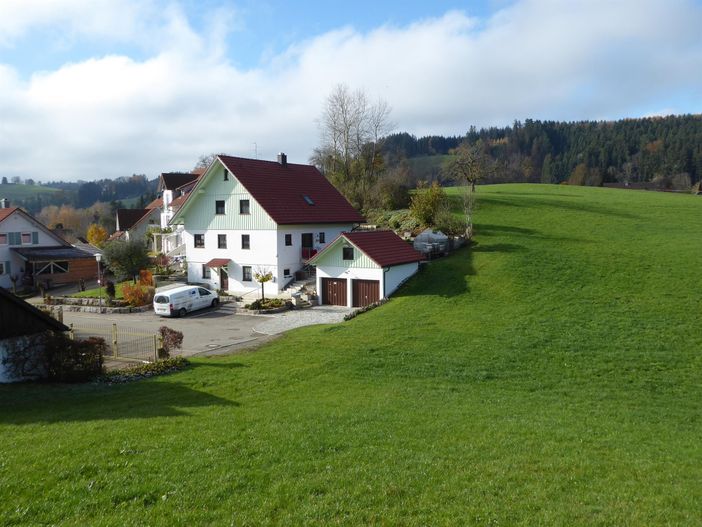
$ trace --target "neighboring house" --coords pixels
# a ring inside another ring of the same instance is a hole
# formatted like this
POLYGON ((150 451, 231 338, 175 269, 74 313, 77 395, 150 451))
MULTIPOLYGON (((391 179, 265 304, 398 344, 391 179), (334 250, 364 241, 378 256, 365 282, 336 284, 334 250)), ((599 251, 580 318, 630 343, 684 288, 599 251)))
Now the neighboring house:
POLYGON ((118 209, 116 213, 116 232, 110 237, 110 241, 117 239, 128 241, 133 240, 146 240, 146 234, 151 227, 160 227, 160 210, 157 206, 156 208, 134 209, 118 209))
POLYGON ((68 327, 52 318, 45 313, 5 290, 0 288, 0 328, 0 383, 17 381, 23 379, 13 378, 2 363, 8 350, 15 346, 20 346, 32 343, 31 338, 47 331, 63 332, 68 331, 68 327))
POLYGON ((6 207, 0 208, 0 287, 9 288, 13 286, 12 277, 16 278, 16 285, 43 285, 48 286, 74 282, 84 279, 95 280, 97 273, 95 259, 93 255, 74 247, 26 212, 18 207, 9 207, 5 199, 0 203, 6 207))
POLYGON ((240 293, 261 290, 254 277, 257 272, 271 272, 274 279, 264 285, 266 294, 279 294, 312 256, 342 232, 350 230, 364 219, 314 166, 288 163, 285 154, 279 154, 277 162, 240 158, 221 155, 217 157, 187 195, 171 221, 172 226, 182 225, 186 254, 189 282, 204 283, 214 288, 240 293))
POLYGON ((175 213, 184 202, 188 194, 196 184, 199 177, 204 173, 204 169, 199 169, 189 173, 161 173, 159 180, 158 191, 160 195, 160 226, 164 231, 172 230, 172 232, 166 232, 161 235, 158 244, 160 251, 169 256, 182 256, 186 253, 182 237, 183 225, 168 225, 175 213))
POLYGON ((417 272, 419 263, 424 257, 408 243, 404 241, 392 231, 374 230, 362 231, 344 232, 323 250, 309 261, 317 267, 317 288, 319 303, 352 307, 362 307, 388 297, 405 281, 417 272))

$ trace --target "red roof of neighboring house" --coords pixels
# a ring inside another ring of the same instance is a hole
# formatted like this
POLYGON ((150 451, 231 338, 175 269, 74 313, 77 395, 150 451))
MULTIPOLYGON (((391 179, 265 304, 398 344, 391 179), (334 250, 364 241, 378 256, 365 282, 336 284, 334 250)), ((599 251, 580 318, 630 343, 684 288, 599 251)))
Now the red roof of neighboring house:
POLYGON ((187 198, 189 194, 185 194, 181 196, 180 196, 172 201, 169 206, 174 210, 178 209, 185 201, 187 198))
POLYGON ((122 231, 116 231, 116 232, 109 236, 108 241, 111 241, 119 239, 123 236, 124 232, 122 231))
POLYGON ((17 207, 10 207, 12 208, 8 208, 0 209, 0 221, 2 221, 9 216, 19 208, 17 207))
POLYGON ((144 208, 149 209, 161 208, 163 206, 163 202, 162 198, 156 198, 144 208))
POLYGON ((345 232, 340 234, 358 248, 380 266, 383 267, 421 261, 423 258, 422 254, 417 251, 409 244, 392 231, 382 230, 374 230, 370 231, 363 231, 345 232))
POLYGON ((342 223, 359 223, 365 220, 356 210, 314 166, 288 163, 283 164, 273 161, 257 160, 220 155, 219 158, 223 163, 277 224, 342 223))

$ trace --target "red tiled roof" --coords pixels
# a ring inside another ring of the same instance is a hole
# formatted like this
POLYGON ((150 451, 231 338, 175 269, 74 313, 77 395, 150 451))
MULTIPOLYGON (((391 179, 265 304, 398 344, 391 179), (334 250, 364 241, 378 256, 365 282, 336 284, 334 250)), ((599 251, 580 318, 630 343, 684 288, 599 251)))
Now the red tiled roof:
POLYGON ((383 267, 421 261, 424 257, 408 243, 402 240, 398 235, 391 231, 381 230, 376 230, 372 231, 361 231, 347 232, 340 234, 357 247, 380 266, 383 267))
POLYGON ((227 266, 231 260, 227 258, 215 258, 211 260, 206 264, 207 267, 214 268, 227 266))
POLYGON ((187 194, 180 196, 172 201, 169 206, 174 210, 176 210, 184 203, 188 196, 188 194, 187 194))
POLYGON ((161 208, 163 206, 163 202, 162 198, 156 198, 144 208, 149 209, 161 208))
POLYGON ((284 165, 274 161, 257 160, 220 155, 219 159, 241 183, 277 224, 342 223, 359 223, 365 220, 353 207, 314 166, 288 163, 284 165))
POLYGON ((17 207, 10 207, 12 208, 8 208, 0 209, 0 222, 2 221, 9 216, 19 208, 17 207))

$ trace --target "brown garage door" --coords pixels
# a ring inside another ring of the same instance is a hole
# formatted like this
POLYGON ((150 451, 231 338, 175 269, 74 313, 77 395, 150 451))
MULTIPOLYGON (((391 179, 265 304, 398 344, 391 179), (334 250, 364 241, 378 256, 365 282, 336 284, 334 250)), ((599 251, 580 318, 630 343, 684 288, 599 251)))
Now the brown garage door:
POLYGON ((375 280, 353 280, 352 286, 353 294, 353 307, 363 307, 373 303, 379 301, 379 281, 375 280))
POLYGON ((347 306, 347 279, 331 278, 322 278, 322 303, 326 305, 332 305, 347 306))

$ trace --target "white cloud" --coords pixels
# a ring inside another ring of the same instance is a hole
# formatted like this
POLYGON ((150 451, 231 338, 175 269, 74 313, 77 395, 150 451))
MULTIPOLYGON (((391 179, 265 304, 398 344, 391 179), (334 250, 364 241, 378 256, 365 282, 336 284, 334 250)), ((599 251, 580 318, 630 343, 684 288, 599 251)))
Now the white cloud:
MULTIPOLYGON (((678 100, 699 98, 702 51, 698 29, 702 22, 700 6, 690 2, 623 1, 619 2, 562 2, 550 0, 521 0, 504 8, 486 20, 476 20, 458 11, 403 27, 383 26, 364 34, 345 27, 298 43, 257 69, 241 70, 231 65, 223 42, 236 14, 229 12, 210 17, 209 30, 198 34, 176 4, 161 4, 156 16, 151 3, 99 0, 103 8, 92 30, 120 40, 143 32, 146 19, 151 42, 159 41, 149 59, 141 60, 119 55, 98 57, 21 79, 9 66, 0 66, 0 173, 44 180, 111 177, 143 172, 153 176, 165 170, 190 169, 200 154, 219 151, 251 157, 256 141, 260 155, 272 159, 278 151, 287 151, 292 161, 304 162, 319 139, 315 122, 327 94, 340 81, 390 102, 398 129, 420 134, 463 134, 470 125, 499 125, 528 117, 554 119, 614 118, 648 114, 667 107, 674 111, 702 111, 702 107, 674 107, 678 100), (106 27, 117 6, 126 6, 114 25, 106 27)), ((3 21, 3 8, 10 12, 5 0, 0 3, 0 33, 8 43, 38 24, 66 23, 81 1, 61 0, 65 17, 43 8, 46 2, 34 1, 26 16, 3 21)))

